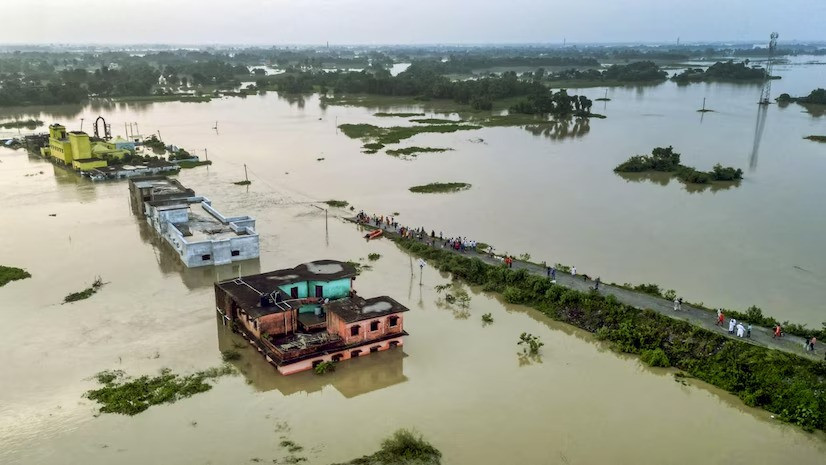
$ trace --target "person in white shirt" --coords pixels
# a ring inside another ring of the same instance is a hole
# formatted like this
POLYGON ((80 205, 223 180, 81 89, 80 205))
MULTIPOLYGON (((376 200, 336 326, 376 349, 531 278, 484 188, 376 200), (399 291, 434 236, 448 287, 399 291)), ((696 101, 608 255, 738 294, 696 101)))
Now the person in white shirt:
POLYGON ((576 266, 572 266, 571 269, 571 273, 574 277, 577 273, 576 266))
POLYGON ((737 323, 736 319, 732 318, 729 323, 729 334, 734 334, 735 327, 737 323))
POLYGON ((738 323, 736 327, 736 331, 737 337, 741 337, 740 338, 744 337, 745 333, 745 328, 743 324, 742 323, 738 323))

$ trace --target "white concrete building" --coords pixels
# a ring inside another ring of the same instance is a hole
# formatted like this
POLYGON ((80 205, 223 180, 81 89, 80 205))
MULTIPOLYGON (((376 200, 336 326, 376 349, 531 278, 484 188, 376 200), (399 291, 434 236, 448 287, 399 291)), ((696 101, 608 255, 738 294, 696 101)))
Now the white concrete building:
POLYGON ((208 198, 194 195, 194 191, 185 188, 176 180, 158 176, 153 177, 133 178, 129 181, 133 200, 141 203, 135 206, 137 215, 143 216, 177 253, 184 264, 188 267, 229 264, 230 262, 259 258, 259 237, 255 229, 255 219, 247 216, 226 217, 214 208, 208 198), (197 203, 202 208, 196 213, 193 207, 197 203))

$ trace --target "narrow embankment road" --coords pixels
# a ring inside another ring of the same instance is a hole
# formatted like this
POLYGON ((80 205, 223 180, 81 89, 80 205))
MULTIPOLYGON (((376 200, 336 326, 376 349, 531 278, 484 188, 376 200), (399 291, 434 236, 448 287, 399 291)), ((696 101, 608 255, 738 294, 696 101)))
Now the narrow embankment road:
MULTIPOLYGON (((717 318, 716 313, 689 305, 684 303, 680 311, 675 311, 673 302, 663 298, 618 287, 603 283, 600 283, 598 292, 605 295, 612 295, 620 302, 641 309, 649 309, 675 319, 683 320, 700 327, 723 334, 724 336, 754 344, 771 348, 818 360, 823 357, 823 348, 818 348, 813 352, 806 351, 804 338, 786 334, 780 338, 774 338, 772 329, 753 325, 750 338, 740 338, 728 334, 728 317, 724 327, 715 325, 717 318)), ((574 276, 570 274, 556 271, 556 284, 573 289, 586 292, 594 288, 594 281, 584 278, 582 274, 574 276)), ((477 258, 488 264, 502 265, 502 259, 471 251, 460 252, 446 247, 445 250, 471 258, 477 258)), ((524 269, 535 275, 546 276, 547 270, 539 265, 514 259, 512 269, 524 269)), ((393 228, 383 224, 381 228, 384 235, 400 236, 393 228)), ((355 217, 346 220, 370 229, 380 229, 373 224, 359 223, 355 217)), ((436 238, 434 247, 442 248, 443 243, 436 238)), ((429 243, 431 237, 426 237, 421 243, 429 243)))

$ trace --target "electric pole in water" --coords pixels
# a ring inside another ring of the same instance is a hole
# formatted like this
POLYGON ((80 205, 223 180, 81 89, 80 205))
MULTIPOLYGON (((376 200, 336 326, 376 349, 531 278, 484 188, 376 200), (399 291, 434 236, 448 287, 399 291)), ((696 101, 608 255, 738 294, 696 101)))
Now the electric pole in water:
POLYGON ((84 118, 81 118, 80 121, 81 121, 80 128, 81 133, 83 130, 83 126, 84 118))

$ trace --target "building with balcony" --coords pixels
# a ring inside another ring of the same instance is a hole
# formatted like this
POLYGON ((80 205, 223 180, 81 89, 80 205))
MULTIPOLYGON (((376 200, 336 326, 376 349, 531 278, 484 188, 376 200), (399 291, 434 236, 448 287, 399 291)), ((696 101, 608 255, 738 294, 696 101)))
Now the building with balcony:
POLYGON ((250 342, 281 373, 286 375, 311 369, 323 362, 337 362, 401 346, 406 333, 403 328, 403 313, 409 310, 391 297, 384 296, 365 299, 356 294, 352 286, 356 276, 356 269, 348 263, 331 260, 319 260, 287 269, 222 281, 215 284, 216 308, 220 315, 250 342))

